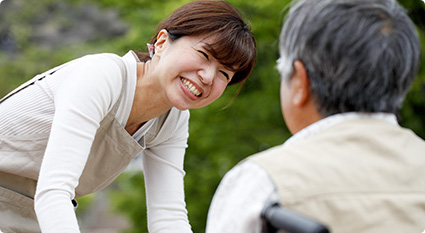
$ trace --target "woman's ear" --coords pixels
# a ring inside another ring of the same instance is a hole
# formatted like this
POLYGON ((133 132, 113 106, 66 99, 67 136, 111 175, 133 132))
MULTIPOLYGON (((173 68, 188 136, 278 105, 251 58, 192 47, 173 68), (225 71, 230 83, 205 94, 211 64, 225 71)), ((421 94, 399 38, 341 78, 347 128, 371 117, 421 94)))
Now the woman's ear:
POLYGON ((299 106, 304 106, 310 99, 311 101, 310 94, 310 83, 306 69, 304 65, 300 60, 296 60, 293 65, 294 67, 293 77, 291 77, 292 81, 293 88, 295 88, 294 93, 293 100, 293 104, 299 106))
POLYGON ((169 39, 169 35, 167 30, 163 29, 158 33, 157 38, 157 40, 154 45, 155 47, 155 54, 156 54, 160 55, 167 45, 169 43, 167 43, 169 39))

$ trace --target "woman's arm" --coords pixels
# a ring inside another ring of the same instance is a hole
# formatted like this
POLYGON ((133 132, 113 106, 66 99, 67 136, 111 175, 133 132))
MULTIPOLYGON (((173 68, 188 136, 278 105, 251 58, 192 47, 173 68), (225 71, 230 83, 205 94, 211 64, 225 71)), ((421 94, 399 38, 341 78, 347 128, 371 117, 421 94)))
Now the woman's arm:
POLYGON ((176 129, 169 139, 145 151, 143 155, 143 167, 145 179, 148 216, 148 224, 149 232, 153 233, 168 232, 172 232, 187 233, 192 232, 188 220, 186 206, 184 198, 184 187, 183 180, 185 173, 183 169, 184 156, 187 145, 189 111, 183 111, 176 129))
POLYGON ((87 160, 94 137, 101 121, 116 101, 121 91, 122 79, 118 65, 111 60, 100 56, 89 56, 56 72, 51 78, 51 85, 56 86, 54 92, 55 112, 49 140, 41 166, 35 198, 35 208, 38 220, 43 233, 48 232, 80 232, 71 200, 75 197, 75 189, 78 185, 78 181, 87 160))

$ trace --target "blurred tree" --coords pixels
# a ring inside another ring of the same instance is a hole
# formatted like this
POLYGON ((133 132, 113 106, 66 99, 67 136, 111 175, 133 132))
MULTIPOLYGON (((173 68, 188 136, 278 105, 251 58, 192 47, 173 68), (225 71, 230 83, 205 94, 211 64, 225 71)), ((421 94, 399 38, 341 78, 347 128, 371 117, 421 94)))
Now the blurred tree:
MULTIPOLYGON (((226 172, 232 167, 247 156, 283 143, 290 135, 281 116, 279 94, 280 78, 275 66, 278 56, 278 40, 285 9, 290 0, 264 0, 260 1, 228 0, 237 7, 249 22, 257 40, 258 54, 257 64, 252 74, 236 98, 234 96, 240 86, 231 86, 218 101, 203 109, 191 110, 189 147, 185 159, 185 169, 187 173, 185 180, 187 206, 189 213, 189 218, 195 233, 204 232, 209 204, 217 186, 226 172)), ((122 21, 126 31, 113 35, 92 38, 70 44, 60 44, 54 47, 41 45, 34 40, 33 18, 44 19, 40 15, 51 14, 52 10, 60 8, 55 0, 39 0, 31 4, 23 0, 13 0, 17 5, 10 6, 11 0, 6 0, 0 4, 0 96, 4 95, 22 82, 47 69, 88 53, 105 52, 112 52, 122 55, 129 50, 145 51, 145 45, 152 37, 157 24, 175 9, 190 0, 125 0, 121 1, 107 0, 71 0, 61 1, 70 9, 81 9, 91 4, 98 6, 100 14, 112 9, 119 13, 114 21, 122 21)), ((129 172, 121 175, 114 184, 120 188, 110 194, 114 209, 126 215, 131 222, 133 227, 126 232, 147 232, 145 193, 142 172, 129 172)), ((401 124, 412 129, 425 139, 425 58, 421 57, 422 66, 400 114, 401 124)), ((425 47, 425 19, 424 4, 419 0, 404 0, 400 2, 408 9, 409 14, 417 26, 422 45, 422 52, 425 47)), ((71 23, 79 18, 68 14, 61 14, 64 18, 56 18, 53 22, 71 23)), ((80 202, 83 207, 88 206, 92 197, 88 197, 80 202)))
POLYGON ((421 64, 418 74, 415 81, 406 97, 403 108, 401 112, 400 119, 400 124, 404 126, 413 130, 417 134, 423 138, 425 138, 425 67, 425 56, 422 55, 425 54, 425 2, 418 0, 404 0, 399 2, 408 10, 408 14, 416 25, 418 33, 420 38, 422 51, 421 64))

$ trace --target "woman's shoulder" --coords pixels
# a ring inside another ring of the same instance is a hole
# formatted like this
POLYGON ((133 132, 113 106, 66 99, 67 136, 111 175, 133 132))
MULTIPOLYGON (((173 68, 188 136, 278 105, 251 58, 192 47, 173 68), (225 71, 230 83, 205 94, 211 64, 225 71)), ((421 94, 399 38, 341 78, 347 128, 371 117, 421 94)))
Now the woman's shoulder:
POLYGON ((68 65, 64 67, 63 72, 68 74, 64 76, 71 76, 75 80, 77 75, 81 77, 88 76, 82 79, 86 81, 90 79, 94 80, 99 79, 98 81, 115 80, 115 82, 121 82, 122 78, 126 71, 126 68, 124 60, 116 54, 110 53, 100 53, 96 54, 91 54, 83 56, 72 61, 68 65))
POLYGON ((90 63, 88 64, 95 65, 104 66, 105 69, 112 68, 114 68, 114 64, 119 66, 123 64, 124 64, 124 60, 119 55, 112 53, 98 53, 96 54, 88 54, 74 60, 76 64, 77 63, 81 64, 85 64, 90 63), (113 65, 112 67, 110 66, 113 65))
POLYGON ((51 78, 46 78, 46 85, 48 85, 55 99, 72 99, 75 101, 80 100, 87 105, 90 101, 102 105, 101 109, 109 109, 119 98, 124 83, 123 81, 125 77, 125 67, 122 62, 118 61, 121 59, 118 55, 101 53, 103 54, 92 54, 81 57, 72 61, 53 74, 51 78))

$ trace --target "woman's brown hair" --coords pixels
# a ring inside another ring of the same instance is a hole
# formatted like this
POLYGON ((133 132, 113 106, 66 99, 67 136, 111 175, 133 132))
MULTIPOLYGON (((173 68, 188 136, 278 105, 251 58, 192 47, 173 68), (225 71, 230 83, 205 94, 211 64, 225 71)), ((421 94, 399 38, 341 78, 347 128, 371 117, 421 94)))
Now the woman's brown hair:
MULTIPOLYGON (((253 69, 256 55, 256 43, 248 25, 243 20, 238 11, 230 4, 224 1, 206 0, 201 0, 186 4, 174 11, 168 18, 161 22, 158 26, 156 35, 152 38, 151 43, 155 43, 160 30, 164 29, 168 31, 170 38, 174 41, 184 36, 196 36, 203 35, 216 38, 215 42, 206 48, 211 55, 221 63, 231 70, 236 72, 229 84, 234 84, 245 80, 253 69)), ((139 58, 143 61, 150 60, 149 55, 145 53, 138 53, 139 58)))

